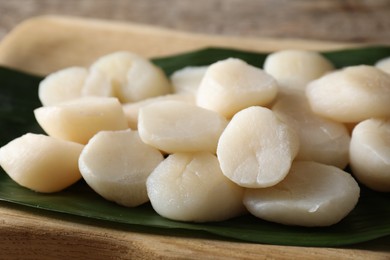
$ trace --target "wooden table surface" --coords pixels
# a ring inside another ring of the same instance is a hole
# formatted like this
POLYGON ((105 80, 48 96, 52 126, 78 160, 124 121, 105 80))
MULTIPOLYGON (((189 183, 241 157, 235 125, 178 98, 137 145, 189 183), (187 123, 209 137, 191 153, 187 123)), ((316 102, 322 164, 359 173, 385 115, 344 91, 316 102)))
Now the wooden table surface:
POLYGON ((390 0, 293 0, 198 0, 194 1, 186 0, 81 0, 11 0, 0 0, 0 39, 15 26, 25 19, 35 16, 47 14, 55 14, 123 21, 128 21, 190 32, 235 36, 293 38, 372 43, 390 43, 390 0))
MULTIPOLYGON (((22 21, 31 17, 47 14, 69 15, 139 23, 184 31, 214 35, 241 36, 258 38, 269 37, 288 39, 295 38, 315 40, 337 41, 351 43, 390 44, 390 20, 387 16, 390 12, 390 1, 326 1, 236 0, 202 0, 196 1, 162 0, 158 1, 146 0, 141 1, 109 0, 63 0, 0 0, 0 40, 22 21)), ((338 248, 303 248, 241 243, 226 243, 222 241, 206 239, 201 237, 183 238, 178 234, 173 236, 158 232, 151 234, 135 227, 109 226, 105 223, 53 213, 43 213, 38 210, 27 210, 21 206, 0 202, 0 259, 65 259, 65 255, 71 259, 154 259, 158 258, 193 259, 203 258, 214 259, 241 258, 244 254, 246 259, 314 259, 389 259, 390 237, 350 247, 338 248)), ((245 43, 252 47, 252 42, 245 43)))

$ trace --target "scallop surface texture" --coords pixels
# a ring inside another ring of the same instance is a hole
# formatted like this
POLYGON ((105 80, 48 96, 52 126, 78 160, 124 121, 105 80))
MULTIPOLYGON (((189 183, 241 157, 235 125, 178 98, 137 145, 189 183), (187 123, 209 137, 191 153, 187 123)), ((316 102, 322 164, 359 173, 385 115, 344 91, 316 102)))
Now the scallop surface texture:
POLYGON ((119 51, 101 57, 92 64, 90 68, 91 71, 97 70, 97 71, 110 80, 114 92, 122 103, 132 102, 155 96, 167 94, 173 90, 167 77, 162 70, 147 59, 131 52, 119 51))
POLYGON ((352 133, 350 149, 350 163, 354 176, 363 184, 374 190, 384 192, 390 192, 390 119, 368 119, 356 125, 352 133))
POLYGON ((349 161, 349 152, 350 136, 347 127, 342 123, 331 120, 318 115, 312 112, 306 98, 303 93, 290 94, 288 95, 280 95, 271 110, 277 115, 277 117, 291 127, 298 133, 300 141, 300 148, 296 160, 308 160, 333 165, 342 169, 346 167, 349 161))
POLYGON ((359 185, 351 175, 336 167, 308 161, 299 161, 293 163, 290 172, 283 181, 272 187, 261 189, 246 189, 244 196, 244 203, 251 214, 268 221, 289 225, 308 226, 308 227, 321 226, 329 226, 337 223, 349 214, 354 208, 359 200, 360 190, 359 185))
POLYGON ((141 138, 144 142, 153 146, 167 153, 184 152, 190 152, 207 151, 215 153, 219 137, 227 124, 227 120, 215 112, 183 102, 177 101, 162 101, 141 108, 139 112, 138 125, 138 130, 141 138))
POLYGON ((172 83, 174 93, 180 94, 193 95, 195 96, 198 90, 200 84, 207 70, 208 66, 200 66, 196 67, 192 66, 190 67, 186 67, 182 69, 176 71, 172 74, 170 78, 172 83))
POLYGON ((267 108, 254 106, 243 110, 237 113, 231 120, 219 139, 217 151, 217 155, 220 162, 223 174, 234 182, 243 187, 256 188, 273 186, 285 178, 299 149, 299 138, 293 129, 278 119, 272 111, 267 108))
POLYGON ((13 140, 4 146, 0 148, 0 165, 11 178, 17 183, 22 186, 38 192, 47 193, 58 192, 70 186, 82 178, 78 168, 78 158, 84 146, 80 144, 61 140, 44 135, 29 133, 13 140))
POLYGON ((304 91, 307 84, 311 81, 320 77, 330 71, 334 70, 333 64, 323 56, 317 52, 304 50, 281 50, 268 55, 264 63, 264 70, 276 79, 282 91, 297 90, 304 91))
POLYGON ((226 178, 221 171, 218 160, 215 155, 205 152, 199 153, 181 153, 173 154, 166 158, 153 172, 147 179, 147 189, 151 204, 157 213, 164 217, 175 220, 197 222, 221 221, 243 214, 245 211, 242 201, 243 189, 226 178))
POLYGON ((358 65, 345 68, 341 70, 330 73, 320 78, 309 83, 306 89, 306 93, 311 107, 314 112, 325 117, 338 121, 347 123, 358 122, 373 117, 390 117, 390 75, 375 67, 366 65, 358 65))
POLYGON ((149 201, 146 189, 146 179, 163 159, 162 154, 156 149, 142 142, 137 131, 125 130, 120 131, 102 131, 98 133, 90 140, 81 153, 79 160, 79 169, 84 179, 90 187, 107 200, 113 201, 121 205, 129 207, 134 207, 149 201))
POLYGON ((136 130, 138 127, 138 122, 139 112, 140 108, 155 103, 162 101, 169 101, 169 100, 186 102, 187 103, 191 104, 195 104, 195 98, 193 95, 183 94, 167 94, 169 95, 164 95, 150 98, 146 99, 136 102, 134 102, 123 104, 123 108, 128 124, 131 129, 136 130))
POLYGON ((35 117, 39 124, 48 135, 61 139, 85 144, 98 132, 104 130, 121 130, 129 128, 123 111, 122 106, 116 98, 92 97, 86 97, 74 100, 73 100, 52 106, 41 107, 34 110, 35 117))
POLYGON ((65 101, 67 101, 81 97, 81 91, 88 74, 87 68, 79 67, 70 67, 53 73, 49 75, 44 79, 40 82, 38 90, 38 95, 41 102, 43 106, 55 105, 65 101))
POLYGON ((380 69, 389 74, 390 74, 390 57, 386 57, 388 58, 384 58, 380 60, 375 63, 375 66, 380 69))
POLYGON ((245 108, 256 105, 266 105, 272 102, 276 96, 278 87, 275 79, 271 76, 259 68, 250 65, 239 59, 231 58, 225 60, 219 61, 209 66, 198 89, 196 100, 198 106, 215 111, 227 118, 231 118, 235 113, 245 108))
POLYGON ((81 90, 81 96, 85 97, 86 96, 110 97, 115 97, 116 93, 111 82, 107 76, 97 70, 90 70, 86 78, 83 86, 81 90))

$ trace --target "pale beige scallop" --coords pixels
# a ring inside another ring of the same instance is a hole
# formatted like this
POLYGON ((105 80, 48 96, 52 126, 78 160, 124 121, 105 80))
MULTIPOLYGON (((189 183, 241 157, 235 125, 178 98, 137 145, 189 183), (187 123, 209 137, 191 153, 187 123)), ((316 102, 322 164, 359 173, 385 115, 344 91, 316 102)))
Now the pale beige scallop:
POLYGON ((169 100, 173 100, 180 101, 192 104, 195 104, 195 98, 193 95, 187 94, 167 94, 169 95, 164 95, 150 98, 136 102, 128 103, 123 104, 123 109, 128 122, 129 127, 135 131, 138 127, 138 120, 139 112, 140 108, 157 102, 169 100))
POLYGON ((15 139, 4 146, 0 148, 0 165, 13 180, 22 186, 38 192, 47 193, 58 192, 70 186, 82 178, 78 168, 78 158, 84 146, 77 143, 66 141, 43 135, 29 133, 15 139))
POLYGON ((374 190, 384 192, 390 192, 390 119, 368 119, 357 124, 353 130, 352 135, 350 149, 350 166, 355 177, 363 184, 374 190))
POLYGON ((262 219, 287 225, 293 225, 313 227, 314 226, 329 226, 337 223, 349 214, 354 208, 359 200, 360 190, 359 185, 351 175, 336 167, 308 161, 298 161, 293 163, 290 172, 284 180, 272 187, 260 189, 246 189, 244 196, 244 203, 250 213, 262 219))
POLYGON ((167 153, 207 151, 213 153, 215 153, 219 137, 227 124, 227 120, 215 112, 187 103, 179 101, 161 101, 141 108, 139 112, 138 125, 138 130, 141 138, 144 142, 153 146, 167 153))
POLYGON ((107 79, 111 85, 113 90, 116 95, 120 98, 121 92, 122 87, 127 83, 127 72, 134 62, 134 60, 142 59, 140 56, 130 52, 120 51, 108 54, 100 57, 91 65, 89 69, 91 74, 101 75, 100 77, 107 79))
POLYGON ((280 95, 271 110, 284 122, 291 127, 298 133, 300 141, 300 148, 296 160, 310 160, 326 164, 333 165, 342 169, 346 167, 349 161, 348 151, 349 153, 350 136, 347 127, 342 123, 328 119, 313 113, 304 94, 299 92, 294 94, 284 95, 280 95))
POLYGON ((311 81, 318 78, 328 72, 334 70, 333 64, 318 52, 303 50, 283 50, 275 52, 267 56, 263 66, 264 70, 275 78, 278 82, 281 91, 299 90, 304 91, 307 84, 311 81))
POLYGON ((70 67, 65 69, 55 72, 49 75, 44 79, 40 82, 38 90, 38 95, 41 102, 44 106, 54 105, 62 102, 67 101, 81 97, 81 90, 87 77, 88 73, 87 69, 80 67, 70 67))
POLYGON ((120 131, 102 131, 96 134, 88 143, 83 150, 79 158, 79 169, 84 179, 90 187, 107 200, 113 201, 121 205, 129 207, 134 207, 149 201, 146 189, 146 179, 150 174, 164 158, 158 150, 142 142, 137 131, 125 130, 120 131))
POLYGON ((221 171, 218 160, 215 155, 205 152, 197 153, 179 153, 168 156, 152 173, 147 180, 147 189, 151 204, 157 213, 167 218, 175 220, 197 222, 222 221, 243 214, 245 211, 242 201, 243 189, 226 178, 221 171))
POLYGON ((338 121, 348 123, 358 122, 373 117, 390 117, 390 75, 375 67, 366 65, 348 67, 328 74, 320 78, 309 83, 306 89, 306 94, 308 98, 311 109, 316 113, 325 117, 338 121))
POLYGON ((151 97, 167 94, 172 91, 172 87, 168 78, 161 69, 145 58, 130 52, 122 51, 118 51, 101 57, 92 64, 90 68, 90 72, 96 70, 110 80, 115 94, 123 103, 137 101, 151 97))
POLYGON ((129 128, 121 105, 116 98, 102 97, 86 97, 62 103, 58 105, 41 107, 34 110, 35 117, 39 124, 48 135, 61 139, 77 142, 85 145, 93 135, 94 136, 97 132, 104 130, 121 130, 129 128))
POLYGON ((183 94, 196 95, 197 91, 202 80, 207 70, 208 66, 191 66, 189 67, 185 67, 181 69, 176 71, 172 74, 170 78, 172 83, 174 93, 183 94))
POLYGON ((114 97, 116 94, 110 80, 108 79, 106 75, 97 70, 90 70, 86 78, 83 86, 81 90, 81 96, 88 96, 109 97, 114 97))
POLYGON ((237 113, 231 120, 219 139, 217 150, 217 155, 220 162, 223 173, 231 180, 241 186, 252 188, 260 188, 272 186, 284 179, 288 173, 292 162, 298 153, 299 147, 299 137, 293 129, 277 118, 275 114, 268 108, 254 106, 245 109, 237 113))
POLYGON ((389 74, 390 74, 390 57, 385 57, 387 58, 384 58, 380 60, 375 63, 375 66, 380 69, 389 74))
POLYGON ((277 95, 278 87, 275 79, 261 69, 248 64, 240 59, 232 58, 219 61, 209 66, 198 89, 196 100, 196 104, 201 107, 215 111, 227 118, 231 118, 237 112, 245 108, 256 105, 266 105, 272 102, 277 95))

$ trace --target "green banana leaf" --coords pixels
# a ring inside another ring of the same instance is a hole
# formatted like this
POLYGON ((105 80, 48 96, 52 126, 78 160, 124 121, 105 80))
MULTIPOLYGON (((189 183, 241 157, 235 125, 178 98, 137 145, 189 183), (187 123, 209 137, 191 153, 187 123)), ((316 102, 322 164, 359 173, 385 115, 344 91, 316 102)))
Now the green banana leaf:
MULTIPOLYGON (((390 235, 390 194, 372 191, 362 186, 361 197, 357 206, 347 217, 337 224, 329 227, 320 227, 312 228, 288 226, 272 223, 247 215, 221 222, 196 224, 168 220, 156 214, 149 203, 135 208, 126 208, 105 200, 91 190, 83 180, 63 191, 52 194, 41 194, 21 187, 11 180, 4 171, 0 168, 0 200, 25 206, 41 209, 43 214, 47 210, 132 226, 138 225, 150 231, 165 229, 185 231, 187 235, 202 233, 207 233, 224 238, 250 242, 283 245, 306 246, 343 246, 363 242, 390 235)), ((27 132, 43 133, 42 129, 37 125, 33 113, 33 109, 39 107, 40 103, 37 94, 38 84, 43 77, 31 75, 22 72, 0 67, 0 147, 27 132)), ((193 52, 152 60, 169 75, 178 69, 188 66, 206 65, 225 58, 232 57, 240 58, 255 66, 261 67, 267 54, 225 49, 208 48, 193 52)), ((351 65, 366 64, 372 65, 379 59, 390 56, 390 47, 379 46, 327 52, 323 54, 334 63, 337 68, 351 65)))

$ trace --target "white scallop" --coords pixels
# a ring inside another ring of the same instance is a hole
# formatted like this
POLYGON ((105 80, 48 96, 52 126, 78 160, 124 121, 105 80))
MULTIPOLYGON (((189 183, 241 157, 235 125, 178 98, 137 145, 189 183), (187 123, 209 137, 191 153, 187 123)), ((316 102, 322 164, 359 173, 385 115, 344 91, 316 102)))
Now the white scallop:
POLYGON ((78 159, 84 146, 77 143, 61 140, 51 137, 45 135, 28 133, 11 141, 7 144, 0 148, 0 165, 11 178, 17 183, 22 186, 38 192, 49 193, 60 191, 70 186, 82 178, 78 168, 78 159))
POLYGON ((85 97, 61 103, 57 105, 40 107, 34 110, 34 114, 36 119, 39 124, 48 135, 61 139, 85 144, 98 132, 104 130, 122 130, 128 128, 127 122, 122 107, 117 98, 109 97, 85 97))
POLYGON ((44 106, 55 105, 65 101, 67 101, 81 97, 81 90, 83 86, 88 73, 86 68, 80 67, 70 67, 58 71, 53 73, 49 75, 43 80, 39 83, 38 95, 41 102, 44 106))
POLYGON ((208 66, 190 66, 176 71, 172 74, 170 78, 173 86, 173 92, 179 94, 192 95, 196 95, 200 84, 207 70, 208 66))
POLYGON ((156 103, 162 101, 173 100, 185 102, 191 104, 195 104, 195 98, 193 95, 185 94, 167 94, 169 95, 165 95, 149 98, 136 102, 127 103, 123 104, 123 109, 128 122, 129 127, 135 131, 138 127, 138 123, 139 111, 141 108, 151 104, 156 103))
POLYGON ((237 184, 244 187, 256 188, 273 186, 285 178, 299 149, 299 138, 293 129, 278 119, 270 109, 253 106, 245 109, 237 113, 231 120, 219 139, 217 150, 217 154, 224 175, 237 184))
POLYGON ((380 69, 389 74, 390 74, 390 57, 385 57, 387 58, 384 58, 380 60, 375 63, 375 66, 380 69))
POLYGON ((350 164, 354 175, 360 182, 374 190, 385 192, 390 192, 390 119, 368 119, 357 124, 353 130, 352 135, 350 149, 350 164))
POLYGON ((90 140, 81 153, 79 160, 79 169, 84 179, 91 188, 106 199, 128 207, 134 207, 143 204, 149 200, 147 195, 146 186, 146 179, 163 159, 162 154, 156 149, 143 143, 140 138, 137 131, 125 130, 120 131, 102 131, 98 133, 90 140))
POLYGON ((239 59, 234 58, 230 58, 225 60, 219 61, 209 66, 198 89, 196 103, 201 107, 215 111, 227 118, 231 118, 236 113, 241 110, 250 106, 259 105, 266 105, 272 102, 277 93, 277 84, 274 78, 259 68, 254 67, 239 59))
POLYGON ((342 123, 331 120, 318 115, 312 112, 305 96, 297 93, 293 95, 291 93, 288 95, 283 95, 279 96, 275 104, 273 105, 272 110, 281 120, 291 127, 298 133, 300 141, 300 148, 296 160, 310 160, 326 164, 333 165, 342 169, 346 167, 349 161, 349 152, 350 136, 347 127, 342 123))
POLYGON ((308 84, 306 91, 310 106, 315 113, 332 119, 337 121, 350 123, 357 122, 373 117, 390 117, 390 75, 375 67, 366 65, 348 67, 338 71, 332 72, 308 84))
POLYGON ((123 51, 119 51, 101 57, 92 64, 90 68, 90 72, 96 70, 110 80, 113 89, 116 96, 122 103, 137 101, 147 98, 160 95, 171 93, 171 85, 167 77, 162 70, 147 59, 131 52, 123 51))
POLYGON ((142 140, 146 143, 151 145, 167 153, 208 151, 212 153, 215 153, 219 137, 227 124, 227 120, 215 112, 187 103, 179 101, 162 101, 143 107, 139 111, 138 126, 138 130, 142 140))
POLYGON ((359 199, 360 189, 354 178, 348 173, 336 167, 308 161, 298 161, 293 163, 290 172, 284 180, 272 187, 261 189, 246 189, 244 196, 244 203, 250 213, 262 219, 287 225, 310 226, 329 226, 338 223, 352 211, 356 205, 359 199))
POLYGON ((334 70, 332 63, 319 53, 317 52, 305 50, 294 50, 281 50, 268 55, 264 63, 264 70, 276 79, 282 91, 299 90, 304 91, 307 84, 311 81, 318 78, 328 72, 334 70))
POLYGON ((166 158, 153 172, 147 179, 147 189, 151 204, 157 213, 167 218, 182 221, 204 222, 213 221, 222 221, 239 215, 245 212, 242 201, 243 189, 230 181, 222 174, 218 161, 215 155, 205 152, 198 153, 181 153, 173 154, 166 158))

